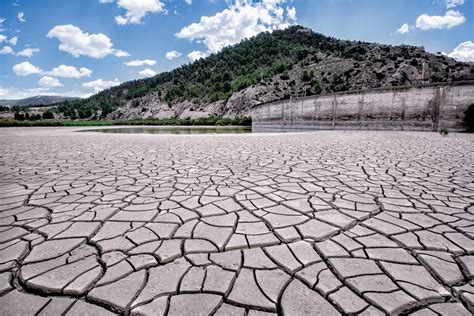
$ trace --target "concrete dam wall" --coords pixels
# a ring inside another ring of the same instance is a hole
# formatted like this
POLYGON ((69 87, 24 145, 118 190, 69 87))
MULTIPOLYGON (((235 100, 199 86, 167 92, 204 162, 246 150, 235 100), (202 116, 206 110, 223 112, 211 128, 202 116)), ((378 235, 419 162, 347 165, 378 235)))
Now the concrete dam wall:
POLYGON ((397 87, 338 93, 285 100, 257 105, 251 111, 253 131, 285 131, 331 129, 402 130, 434 131, 444 127, 450 130, 462 130, 462 120, 464 116, 464 112, 470 104, 474 103, 474 80, 425 86, 397 87))

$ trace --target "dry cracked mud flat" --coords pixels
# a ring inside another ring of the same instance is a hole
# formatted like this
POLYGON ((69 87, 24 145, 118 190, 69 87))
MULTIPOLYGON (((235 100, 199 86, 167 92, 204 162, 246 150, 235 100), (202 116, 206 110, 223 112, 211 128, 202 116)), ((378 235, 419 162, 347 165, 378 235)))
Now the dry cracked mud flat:
POLYGON ((307 315, 364 314, 471 315, 474 310, 474 136, 465 134, 450 134, 446 139, 435 133, 383 132, 323 132, 288 134, 210 135, 128 135, 73 132, 75 128, 0 129, 0 315, 100 315, 122 314, 141 315, 307 315))

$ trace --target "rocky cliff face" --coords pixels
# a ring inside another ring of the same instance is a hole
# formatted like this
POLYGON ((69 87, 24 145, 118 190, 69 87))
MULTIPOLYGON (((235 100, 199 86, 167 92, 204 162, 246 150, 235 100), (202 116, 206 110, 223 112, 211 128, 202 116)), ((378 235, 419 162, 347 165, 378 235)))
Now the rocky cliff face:
POLYGON ((218 101, 211 103, 199 105, 199 106, 189 101, 184 101, 171 105, 167 102, 163 102, 160 98, 153 94, 149 94, 136 100, 126 102, 125 105, 118 108, 106 116, 107 120, 128 119, 151 118, 164 118, 177 117, 182 119, 187 118, 195 119, 201 117, 206 117, 213 114, 233 117, 237 115, 246 116, 250 113, 248 111, 242 112, 233 111, 227 115, 224 114, 226 102, 222 101, 218 101))

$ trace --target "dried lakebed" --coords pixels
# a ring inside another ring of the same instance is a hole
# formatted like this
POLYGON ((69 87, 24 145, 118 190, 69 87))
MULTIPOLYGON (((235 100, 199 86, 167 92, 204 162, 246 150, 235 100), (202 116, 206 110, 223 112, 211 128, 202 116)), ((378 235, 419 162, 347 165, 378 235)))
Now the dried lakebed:
POLYGON ((474 311, 474 136, 465 134, 451 134, 444 138, 435 133, 393 132, 353 132, 333 131, 287 134, 166 135, 94 133, 76 133, 87 128, 14 128, 0 130, 0 315, 98 315, 121 314, 144 315, 246 315, 331 315, 357 313, 369 315, 411 313, 422 315, 450 314, 469 315, 474 311))

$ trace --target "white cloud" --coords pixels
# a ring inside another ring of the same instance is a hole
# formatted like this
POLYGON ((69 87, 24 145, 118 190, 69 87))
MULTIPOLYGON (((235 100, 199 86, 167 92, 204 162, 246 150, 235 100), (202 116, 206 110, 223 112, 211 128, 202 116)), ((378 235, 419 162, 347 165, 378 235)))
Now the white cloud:
POLYGON ((172 60, 181 56, 182 54, 177 51, 170 51, 165 54, 166 59, 171 60, 172 60))
POLYGON ((444 0, 447 10, 448 9, 456 7, 456 6, 464 4, 464 0, 444 0))
POLYGON ((138 24, 142 23, 142 19, 150 12, 151 13, 161 12, 165 13, 165 7, 163 3, 159 0, 118 0, 117 6, 122 8, 126 10, 125 15, 115 17, 116 23, 119 25, 134 24, 138 24))
POLYGON ((466 19, 459 11, 449 10, 442 16, 435 16, 437 15, 431 16, 424 14, 420 15, 416 20, 416 27, 422 30, 437 29, 449 29, 456 26, 464 23, 466 19))
POLYGON ((121 16, 117 16, 114 18, 117 24, 120 25, 126 25, 128 23, 127 19, 121 16))
POLYGON ((14 53, 13 49, 9 46, 5 46, 0 50, 0 54, 14 54, 14 53))
POLYGON ((18 40, 18 36, 15 36, 9 39, 6 38, 8 37, 4 36, 6 35, 0 34, 0 43, 4 42, 8 42, 10 45, 14 46, 16 45, 18 40))
POLYGON ((33 55, 34 54, 39 52, 41 50, 38 48, 26 48, 16 53, 17 56, 28 57, 32 57, 33 55))
POLYGON ((296 8, 294 7, 290 7, 292 8, 287 7, 287 14, 289 19, 297 21, 296 20, 296 8))
POLYGON ((64 65, 60 65, 50 70, 52 71, 45 72, 45 74, 51 76, 55 77, 74 78, 88 77, 92 74, 92 70, 88 69, 89 68, 82 67, 79 69, 73 66, 64 65))
POLYGON ((13 70, 16 75, 21 76, 27 76, 33 74, 37 74, 42 72, 42 69, 39 68, 35 66, 28 62, 23 62, 13 66, 13 70))
POLYGON ((189 5, 192 5, 192 0, 185 0, 185 3, 189 5))
POLYGON ((124 63, 126 66, 130 66, 134 67, 146 65, 152 66, 156 64, 156 60, 146 59, 144 60, 135 60, 124 63))
POLYGON ((14 46, 16 45, 18 40, 18 36, 15 36, 11 38, 7 41, 13 46, 14 46))
POLYGON ((99 3, 104 4, 112 3, 115 1, 113 0, 99 0, 99 3))
POLYGON ((452 52, 448 54, 448 56, 460 61, 469 62, 474 62, 474 42, 470 41, 466 41, 464 42, 459 44, 452 52))
POLYGON ((71 91, 67 91, 60 94, 63 96, 73 97, 82 98, 87 98, 93 95, 93 93, 80 91, 74 90, 69 90, 71 91))
POLYGON ((20 22, 26 22, 25 17, 24 19, 24 14, 23 12, 19 12, 17 15, 17 17, 20 22))
POLYGON ((147 68, 143 70, 138 73, 146 77, 150 77, 156 75, 156 72, 149 68, 147 68))
POLYGON ((0 99, 9 99, 13 100, 26 98, 40 95, 63 96, 76 97, 85 98, 90 97, 93 93, 85 93, 81 91, 74 90, 62 92, 63 93, 52 92, 51 88, 45 87, 39 87, 23 89, 19 89, 14 87, 0 87, 0 99))
POLYGON ((401 34, 405 34, 409 32, 410 30, 410 25, 409 27, 408 23, 404 23, 397 31, 397 33, 401 34))
POLYGON ((94 58, 102 58, 110 54, 120 57, 125 57, 130 55, 126 52, 121 50, 114 49, 111 40, 106 35, 101 33, 95 34, 84 33, 79 27, 70 24, 68 25, 57 25, 50 30, 47 35, 48 38, 56 38, 60 41, 59 50, 67 52, 76 57, 83 55, 94 58))
POLYGON ((58 79, 51 77, 47 76, 43 76, 37 83, 39 85, 43 87, 53 88, 56 87, 61 87, 64 85, 60 83, 58 79))
POLYGON ((187 56, 190 60, 194 62, 195 61, 199 59, 204 58, 208 56, 208 53, 200 51, 192 51, 192 52, 187 55, 187 56))
POLYGON ((296 22, 296 9, 293 8, 285 12, 281 5, 284 1, 276 0, 265 0, 255 3, 246 1, 242 2, 238 1, 234 4, 232 4, 226 9, 212 16, 202 16, 198 23, 194 23, 183 28, 179 32, 175 34, 178 38, 193 40, 197 40, 205 44, 209 52, 213 53, 219 51, 224 47, 240 42, 242 39, 251 37, 261 32, 285 28, 296 22))
POLYGON ((113 52, 113 55, 117 57, 127 57, 131 55, 127 52, 122 50, 116 50, 116 48, 113 52))
POLYGON ((89 89, 93 89, 95 93, 97 93, 103 90, 120 84, 120 82, 116 77, 113 81, 103 80, 104 79, 99 79, 92 81, 83 83, 82 86, 89 89))
POLYGON ((0 99, 10 99, 14 100, 19 99, 26 98, 39 95, 54 95, 46 92, 50 90, 50 88, 40 87, 38 88, 20 89, 12 87, 1 87, 0 85, 0 99))

